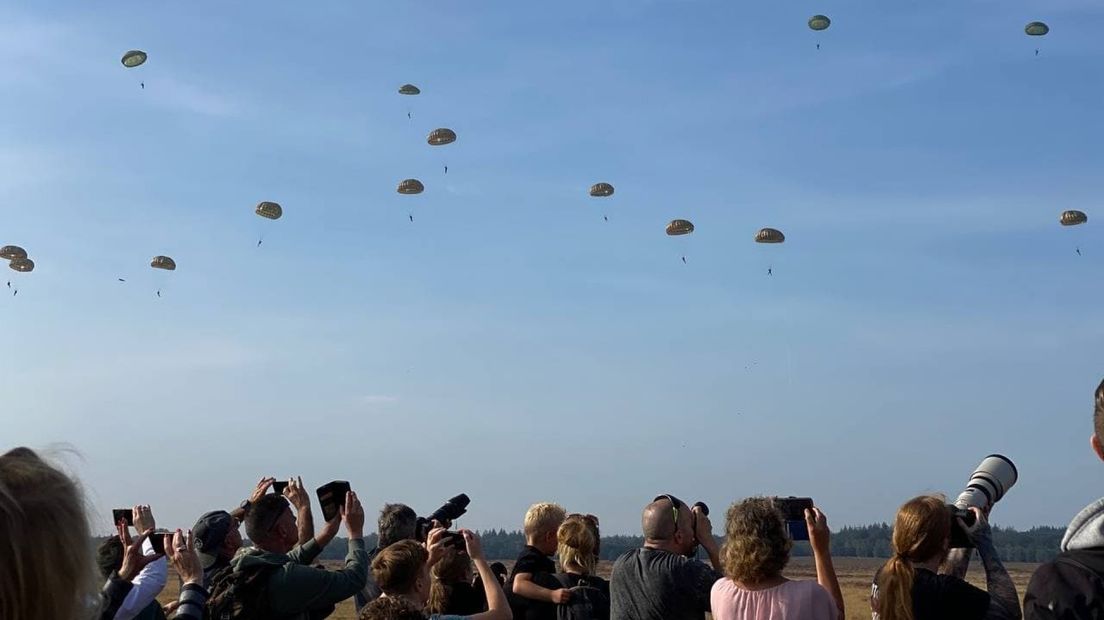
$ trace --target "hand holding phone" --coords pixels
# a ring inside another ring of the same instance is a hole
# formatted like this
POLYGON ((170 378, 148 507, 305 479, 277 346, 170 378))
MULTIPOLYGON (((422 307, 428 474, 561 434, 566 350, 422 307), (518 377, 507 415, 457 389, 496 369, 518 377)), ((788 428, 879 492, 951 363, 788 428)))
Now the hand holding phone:
POLYGON ((134 526, 133 515, 133 509, 129 508, 124 508, 122 509, 113 509, 112 512, 113 525, 117 525, 121 520, 125 522, 127 526, 132 527, 134 526))
POLYGON ((808 525, 806 521, 805 511, 814 509, 813 499, 806 497, 801 498, 792 496, 784 498, 775 498, 775 503, 781 512, 792 539, 796 541, 809 541, 808 525))
POLYGON ((272 489, 273 493, 279 495, 283 495, 284 491, 288 487, 289 481, 287 480, 275 480, 272 484, 272 489))
POLYGON ((346 496, 351 489, 350 485, 348 481, 333 481, 317 489, 317 495, 322 511, 323 519, 328 522, 334 519, 340 512, 340 507, 345 506, 346 496))

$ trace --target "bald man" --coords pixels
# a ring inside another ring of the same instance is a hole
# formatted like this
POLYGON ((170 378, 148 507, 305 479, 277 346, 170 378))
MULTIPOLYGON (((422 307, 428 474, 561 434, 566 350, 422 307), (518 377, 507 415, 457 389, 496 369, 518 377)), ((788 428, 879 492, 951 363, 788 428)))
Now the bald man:
POLYGON ((710 592, 713 585, 722 575, 718 548, 708 516, 698 509, 692 509, 674 496, 662 495, 646 506, 642 515, 642 528, 645 539, 644 547, 627 552, 615 562, 610 581, 611 603, 611 620, 701 620, 710 609, 710 592), (713 568, 691 557, 699 544, 707 551, 713 568))

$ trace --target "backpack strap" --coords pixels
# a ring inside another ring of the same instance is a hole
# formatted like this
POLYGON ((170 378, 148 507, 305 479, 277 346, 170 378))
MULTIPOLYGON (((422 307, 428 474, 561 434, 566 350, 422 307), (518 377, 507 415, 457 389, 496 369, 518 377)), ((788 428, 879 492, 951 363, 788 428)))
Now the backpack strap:
POLYGON ((1055 564, 1062 564, 1076 568, 1081 571, 1090 575, 1094 586, 1098 592, 1104 592, 1104 558, 1098 553, 1094 553, 1078 550, 1062 552, 1055 559, 1055 564))

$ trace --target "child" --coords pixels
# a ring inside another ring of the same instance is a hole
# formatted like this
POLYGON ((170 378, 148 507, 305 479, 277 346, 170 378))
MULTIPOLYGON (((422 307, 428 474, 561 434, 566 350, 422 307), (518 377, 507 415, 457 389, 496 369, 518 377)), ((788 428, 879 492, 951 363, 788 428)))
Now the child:
POLYGON ((556 604, 569 602, 571 591, 560 587, 553 577, 557 569, 551 557, 557 550, 557 530, 566 518, 566 511, 559 505, 552 503, 538 503, 530 507, 525 516, 524 529, 527 544, 519 556, 513 568, 511 579, 516 620, 547 620, 556 618, 556 604), (554 586, 551 588, 543 587, 540 583, 554 586))

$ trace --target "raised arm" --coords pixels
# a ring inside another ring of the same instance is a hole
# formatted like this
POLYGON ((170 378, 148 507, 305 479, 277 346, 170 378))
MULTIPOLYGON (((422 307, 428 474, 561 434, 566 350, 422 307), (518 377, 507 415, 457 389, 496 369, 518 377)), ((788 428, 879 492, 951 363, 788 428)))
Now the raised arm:
POLYGON ((472 532, 468 530, 460 530, 465 540, 468 555, 473 561, 483 584, 488 610, 468 617, 480 620, 512 620, 512 612, 505 594, 496 577, 485 559, 478 537, 472 532))
POLYGON ((819 508, 805 510, 806 525, 809 533, 810 543, 813 550, 818 584, 827 590, 835 602, 841 619, 845 617, 845 602, 834 567, 830 552, 830 533, 826 517, 819 508))
POLYGON ((974 543, 982 560, 986 575, 987 590, 990 597, 989 607, 986 616, 986 620, 1021 620, 1022 612, 1016 588, 1007 570, 1000 560, 993 542, 991 529, 982 510, 970 507, 975 516, 975 524, 971 527, 967 528, 967 532, 974 543))
POLYGON ((297 510, 298 544, 303 545, 314 538, 314 525, 309 494, 304 489, 301 477, 290 478, 288 486, 284 490, 284 495, 297 510))

